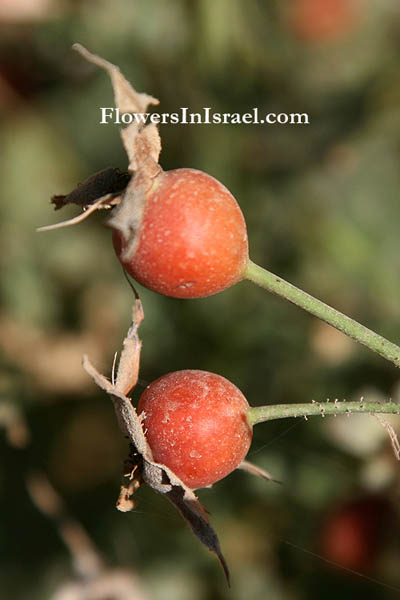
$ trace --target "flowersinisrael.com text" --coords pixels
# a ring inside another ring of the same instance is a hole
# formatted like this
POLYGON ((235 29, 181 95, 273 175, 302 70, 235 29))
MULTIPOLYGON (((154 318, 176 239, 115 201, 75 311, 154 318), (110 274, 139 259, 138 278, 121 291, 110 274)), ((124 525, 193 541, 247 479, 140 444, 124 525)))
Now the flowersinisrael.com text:
POLYGON ((200 112, 192 112, 186 107, 179 108, 177 112, 169 113, 121 113, 118 108, 106 107, 100 107, 101 115, 100 124, 106 124, 110 123, 119 124, 129 124, 135 122, 139 124, 145 124, 149 123, 158 124, 186 124, 190 125, 203 124, 264 124, 271 125, 275 124, 308 125, 310 121, 308 113, 274 113, 260 114, 259 108, 252 108, 250 112, 244 113, 227 113, 213 112, 210 107, 203 107, 200 112))

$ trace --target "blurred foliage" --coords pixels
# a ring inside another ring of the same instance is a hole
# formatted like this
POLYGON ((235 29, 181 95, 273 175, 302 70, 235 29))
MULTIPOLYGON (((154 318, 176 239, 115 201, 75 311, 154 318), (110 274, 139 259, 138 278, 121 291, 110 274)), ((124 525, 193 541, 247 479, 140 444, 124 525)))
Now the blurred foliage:
MULTIPOLYGON (((165 169, 187 166, 205 170, 223 182, 237 198, 247 219, 252 259, 395 341, 400 339, 398 225, 400 221, 400 13, 398 0, 249 1, 129 0, 1 0, 0 5, 0 185, 1 198, 0 415, 6 433, 1 435, 0 496, 0 587, 5 598, 50 600, 73 576, 73 565, 54 524, 37 510, 26 490, 26 475, 33 469, 44 469, 71 512, 83 524, 106 563, 136 573, 148 598, 155 600, 255 599, 294 600, 328 598, 396 598, 399 590, 399 470, 384 429, 371 418, 272 422, 256 427, 250 458, 285 483, 279 487, 238 472, 198 495, 209 510, 234 577, 228 592, 216 561, 204 551, 165 501, 142 488, 138 510, 125 515, 114 509, 126 447, 110 405, 81 369, 81 355, 87 352, 101 371, 108 372, 130 320, 131 293, 111 248, 110 235, 99 215, 74 228, 36 235, 34 227, 58 220, 47 201, 53 193, 66 193, 93 172, 109 166, 127 166, 117 126, 100 124, 100 107, 112 105, 112 91, 106 75, 87 64, 70 50, 76 40, 117 64, 136 88, 161 99, 161 111, 210 106, 216 112, 309 112, 309 126, 215 125, 161 125, 163 147, 161 162, 165 169), (366 579, 324 562, 320 541, 322 525, 334 509, 374 493, 393 508, 382 538, 368 542, 377 545, 373 563, 365 566, 366 579), (24 449, 21 429, 24 418, 31 443, 24 449)), ((393 366, 295 308, 244 282, 212 298, 190 301, 167 299, 140 288, 145 311, 141 376, 144 384, 173 369, 196 368, 218 372, 237 384, 252 404, 383 397, 400 400, 398 375, 393 366)), ((68 206, 61 218, 72 216, 77 210, 68 206)))

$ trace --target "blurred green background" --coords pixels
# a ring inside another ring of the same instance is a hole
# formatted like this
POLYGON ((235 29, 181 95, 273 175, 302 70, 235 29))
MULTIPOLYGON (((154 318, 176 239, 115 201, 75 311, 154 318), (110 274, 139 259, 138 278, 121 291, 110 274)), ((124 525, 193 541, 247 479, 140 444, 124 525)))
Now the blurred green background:
MULTIPOLYGON (((116 424, 111 404, 81 369, 81 355, 87 352, 100 370, 107 374, 129 324, 132 296, 111 247, 110 235, 100 214, 74 228, 37 234, 35 228, 79 213, 73 206, 55 214, 48 201, 53 193, 66 193, 95 171, 110 166, 127 167, 117 125, 100 125, 100 107, 113 105, 108 75, 83 61, 70 47, 76 41, 117 64, 136 88, 160 99, 160 112, 211 107, 216 112, 308 112, 309 126, 215 125, 161 125, 163 149, 160 161, 165 170, 185 166, 204 170, 222 181, 237 198, 247 221, 252 259, 395 341, 400 339, 399 299, 400 145, 400 7, 397 0, 185 1, 0 0, 0 196, 1 200, 0 431, 0 587, 2 598, 22 599, 245 600, 355 599, 398 598, 400 587, 399 468, 383 425, 371 417, 279 421, 257 426, 249 458, 284 483, 278 486, 238 471, 198 496, 209 511, 232 573, 232 589, 228 590, 217 562, 193 537, 171 505, 142 487, 136 511, 122 515, 115 508, 127 445, 116 424), (45 473, 76 522, 70 531, 51 518, 47 486, 31 484, 33 472, 45 473), (92 571, 84 560, 91 543, 106 567, 92 571), (110 592, 101 577, 116 583, 110 592), (366 574, 366 578, 350 573, 346 568, 366 574), (132 591, 122 595, 123 581, 132 591)), ((187 368, 211 370, 227 377, 243 391, 251 404, 320 401, 330 398, 400 399, 399 375, 392 365, 297 309, 245 282, 212 298, 189 301, 169 299, 140 288, 145 313, 140 387, 169 371, 187 368)))

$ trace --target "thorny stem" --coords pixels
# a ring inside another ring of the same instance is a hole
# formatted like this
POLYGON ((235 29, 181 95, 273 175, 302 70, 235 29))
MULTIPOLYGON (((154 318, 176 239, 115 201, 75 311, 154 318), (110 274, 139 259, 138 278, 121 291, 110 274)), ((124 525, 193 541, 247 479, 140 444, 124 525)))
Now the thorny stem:
POLYGON ((302 308, 367 347, 374 352, 380 355, 400 368, 400 347, 384 338, 378 334, 362 325, 349 317, 298 288, 276 275, 266 270, 249 260, 244 273, 244 278, 284 298, 302 308))
POLYGON ((269 405, 249 408, 247 414, 248 420, 250 425, 254 425, 266 421, 292 417, 324 416, 329 415, 337 415, 357 413, 376 414, 380 413, 391 414, 400 414, 400 404, 389 402, 384 403, 374 402, 365 402, 362 398, 359 402, 355 401, 349 402, 336 400, 332 402, 327 401, 322 403, 318 402, 293 404, 269 405))

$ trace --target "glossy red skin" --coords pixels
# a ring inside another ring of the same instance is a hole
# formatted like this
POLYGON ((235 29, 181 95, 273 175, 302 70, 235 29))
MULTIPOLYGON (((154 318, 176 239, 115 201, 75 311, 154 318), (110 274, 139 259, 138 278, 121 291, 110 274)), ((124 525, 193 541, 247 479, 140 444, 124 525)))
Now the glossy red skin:
POLYGON ((358 19, 357 0, 292 0, 293 5, 292 14, 292 19, 293 27, 298 37, 310 42, 321 42, 339 38, 352 30, 358 19))
POLYGON ((214 178, 198 170, 185 168, 161 173, 146 200, 137 249, 128 260, 121 260, 121 238, 118 232, 114 231, 113 240, 117 255, 128 273, 142 285, 161 294, 178 298, 199 298, 217 293, 237 283, 242 277, 248 258, 248 246, 246 226, 241 210, 231 193, 214 178))
POLYGON ((212 373, 196 370, 182 370, 165 375, 148 386, 140 398, 138 409, 140 413, 144 412, 145 416, 143 423, 146 437, 152 450, 155 461, 165 464, 187 485, 193 489, 208 486, 223 478, 235 469, 246 456, 252 440, 252 429, 248 423, 246 413, 249 405, 240 390, 225 378, 212 373))

